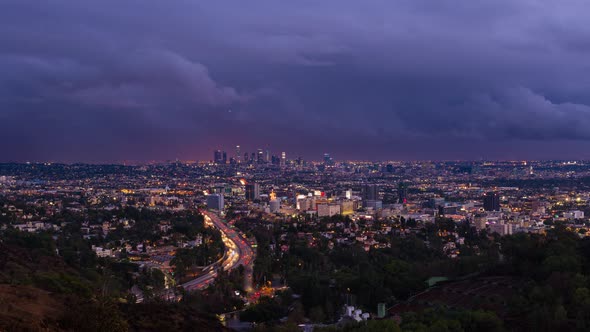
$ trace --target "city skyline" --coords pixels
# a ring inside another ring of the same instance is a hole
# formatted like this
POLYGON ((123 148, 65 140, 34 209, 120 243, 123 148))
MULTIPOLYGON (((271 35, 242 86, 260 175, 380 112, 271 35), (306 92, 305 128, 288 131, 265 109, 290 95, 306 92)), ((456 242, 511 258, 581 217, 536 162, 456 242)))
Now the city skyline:
POLYGON ((578 2, 568 6, 530 2, 523 0, 475 4, 469 2, 381 1, 362 3, 339 1, 304 4, 261 1, 242 11, 238 2, 208 3, 181 2, 173 6, 154 1, 81 4, 70 1, 55 4, 8 0, 1 4, 0 61, 0 161, 111 162, 127 160, 207 160, 213 147, 240 145, 245 149, 270 146, 310 160, 329 150, 338 159, 384 160, 529 159, 590 159, 590 112, 587 74, 586 13, 578 2))
POLYGON ((312 155, 308 158, 285 151, 278 150, 254 148, 249 150, 241 148, 240 160, 236 162, 236 156, 235 151, 221 147, 217 149, 209 150, 202 159, 189 157, 185 158, 156 159, 136 160, 129 159, 97 161, 71 160, 0 160, 0 164, 69 164, 106 165, 110 164, 115 165, 144 165, 179 162, 196 163, 231 164, 233 162, 240 164, 252 164, 252 159, 244 160, 244 154, 247 153, 250 159, 252 154, 256 156, 257 151, 262 151, 263 163, 272 163, 272 158, 276 157, 278 162, 280 162, 284 153, 286 161, 296 161, 300 159, 307 162, 322 163, 326 162, 326 156, 329 156, 331 162, 338 163, 356 162, 363 163, 427 163, 452 162, 475 163, 494 163, 547 162, 555 161, 564 162, 590 162, 590 158, 498 158, 494 159, 490 158, 464 159, 459 158, 423 159, 370 158, 341 158, 337 155, 335 156, 328 152, 324 152, 317 155, 312 155), (215 158, 217 152, 221 153, 220 159, 215 158), (266 152, 269 151, 269 161, 266 160, 266 152))
POLYGON ((525 0, 350 0, 252 1, 138 0, 66 1, 1 0, 0 11, 0 252, 0 331, 249 331, 253 332, 480 331, 590 331, 590 44, 589 5, 582 1, 553 2, 525 0))

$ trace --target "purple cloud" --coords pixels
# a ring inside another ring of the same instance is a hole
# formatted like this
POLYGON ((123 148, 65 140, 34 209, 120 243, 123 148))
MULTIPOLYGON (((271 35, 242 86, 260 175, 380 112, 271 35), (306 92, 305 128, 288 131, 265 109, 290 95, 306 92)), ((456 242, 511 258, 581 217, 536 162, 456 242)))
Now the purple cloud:
POLYGON ((586 151, 590 144, 590 136, 586 132, 590 105, 588 56, 589 16, 582 1, 555 4, 524 0, 474 1, 379 0, 362 2, 341 0, 291 2, 257 1, 245 7, 238 0, 207 3, 181 1, 173 4, 151 1, 40 4, 29 0, 7 1, 0 4, 0 73, 0 129, 5 159, 119 160, 133 154, 135 159, 210 158, 209 149, 240 144, 246 148, 269 144, 278 150, 289 149, 291 154, 316 157, 326 150, 349 158, 426 158, 446 155, 479 158, 479 150, 495 151, 492 156, 502 158, 502 145, 511 144, 522 157, 548 158, 569 156, 557 143, 568 141, 586 151), (163 132, 174 142, 171 148, 152 136, 163 132), (89 155, 76 142, 81 135, 95 154, 89 155), (65 151, 51 150, 58 141, 65 151), (25 125, 36 130, 15 130, 25 125))

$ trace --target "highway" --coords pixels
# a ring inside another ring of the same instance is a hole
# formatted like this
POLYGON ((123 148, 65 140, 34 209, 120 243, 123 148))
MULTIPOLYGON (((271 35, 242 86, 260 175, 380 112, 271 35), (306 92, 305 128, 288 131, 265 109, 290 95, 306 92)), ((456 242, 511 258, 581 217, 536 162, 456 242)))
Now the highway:
POLYGON ((217 275, 217 269, 221 268, 227 272, 241 265, 245 267, 247 272, 246 274, 245 287, 248 292, 251 287, 251 265, 253 258, 253 251, 243 237, 233 229, 227 226, 216 214, 209 212, 203 212, 205 223, 211 225, 216 228, 221 232, 222 237, 226 250, 224 258, 220 263, 207 267, 203 272, 204 274, 197 278, 180 285, 187 290, 200 290, 205 288, 214 281, 217 275))

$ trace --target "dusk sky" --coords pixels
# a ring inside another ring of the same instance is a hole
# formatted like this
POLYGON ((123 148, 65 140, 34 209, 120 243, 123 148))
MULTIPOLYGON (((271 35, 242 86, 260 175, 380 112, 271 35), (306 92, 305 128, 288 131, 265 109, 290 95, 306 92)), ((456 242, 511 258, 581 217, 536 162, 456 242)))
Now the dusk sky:
POLYGON ((234 145, 241 144, 243 152, 261 148, 317 160, 327 151, 337 160, 564 159, 590 159, 590 4, 586 1, 500 0, 489 1, 459 0, 353 1, 343 0, 303 1, 52 1, 4 0, 0 4, 0 161, 120 162, 176 159, 191 160, 211 159, 213 149, 224 149, 233 157, 234 145))

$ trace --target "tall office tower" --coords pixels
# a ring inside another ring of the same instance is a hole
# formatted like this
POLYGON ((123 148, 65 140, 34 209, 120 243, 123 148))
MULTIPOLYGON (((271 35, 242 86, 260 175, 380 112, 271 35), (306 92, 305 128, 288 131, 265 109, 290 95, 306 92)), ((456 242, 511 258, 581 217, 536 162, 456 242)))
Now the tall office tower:
POLYGON ((223 156, 222 151, 220 150, 215 150, 214 153, 214 157, 213 159, 214 163, 218 164, 222 162, 223 156))
POLYGON ((484 210, 487 211, 499 211, 500 209, 500 199, 498 194, 494 192, 489 192, 485 194, 484 193, 483 202, 484 210))
POLYGON ((212 194, 207 196, 207 206, 209 209, 213 209, 221 211, 224 209, 224 198, 222 194, 212 194))
POLYGON ((363 197, 363 207, 367 208, 371 208, 377 210, 382 208, 382 201, 378 198, 379 190, 379 186, 375 184, 365 184, 362 191, 363 197))
POLYGON ((235 158, 237 163, 241 163, 241 162, 240 145, 236 145, 236 158, 235 158))
POLYGON ((285 166, 286 164, 286 154, 287 153, 283 152, 281 154, 281 159, 280 164, 281 166, 285 166))
POLYGON ((398 203, 403 204, 407 203, 407 185, 404 183, 400 182, 398 186, 398 203))
POLYGON ((266 150, 265 160, 268 164, 271 161, 270 156, 270 151, 268 150, 266 150))
POLYGON ((262 164, 264 161, 264 154, 262 149, 257 149, 257 163, 262 164))
POLYGON ((225 164, 227 163, 227 154, 224 150, 222 153, 222 162, 220 163, 225 164))
POLYGON ((375 184, 365 184, 363 188, 363 200, 378 200, 379 186, 375 184))
POLYGON ((251 201, 258 199, 260 199, 260 195, 259 184, 257 183, 248 183, 245 188, 245 192, 246 200, 251 201))
POLYGON ((324 153, 323 159, 324 163, 324 164, 328 164, 330 162, 331 158, 329 153, 324 153))
POLYGON ((251 163, 255 163, 257 162, 257 158, 255 153, 253 152, 252 151, 250 161, 251 163))

